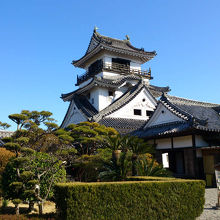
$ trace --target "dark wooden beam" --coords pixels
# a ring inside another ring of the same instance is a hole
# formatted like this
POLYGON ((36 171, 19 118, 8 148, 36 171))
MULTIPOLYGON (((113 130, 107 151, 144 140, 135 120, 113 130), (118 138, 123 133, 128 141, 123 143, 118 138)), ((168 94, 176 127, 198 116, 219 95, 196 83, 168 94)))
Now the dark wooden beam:
POLYGON ((197 165, 196 149, 196 143, 195 134, 192 134, 192 143, 193 151, 194 165, 194 172, 195 178, 198 178, 197 165))

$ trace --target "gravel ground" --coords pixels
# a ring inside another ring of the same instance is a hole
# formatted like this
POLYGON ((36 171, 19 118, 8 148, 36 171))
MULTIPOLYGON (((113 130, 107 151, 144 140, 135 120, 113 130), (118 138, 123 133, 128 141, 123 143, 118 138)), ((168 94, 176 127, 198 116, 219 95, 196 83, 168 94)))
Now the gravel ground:
POLYGON ((200 217, 197 218, 197 220, 220 220, 220 210, 218 210, 214 207, 216 207, 217 199, 217 188, 209 188, 205 190, 205 201, 204 210, 200 217))

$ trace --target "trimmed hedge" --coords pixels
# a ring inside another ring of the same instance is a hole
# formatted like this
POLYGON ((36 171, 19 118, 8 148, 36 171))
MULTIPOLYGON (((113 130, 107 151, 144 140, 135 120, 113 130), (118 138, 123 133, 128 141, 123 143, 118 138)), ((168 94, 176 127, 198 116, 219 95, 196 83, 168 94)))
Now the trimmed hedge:
POLYGON ((109 219, 128 219, 141 220, 146 219, 150 220, 163 219, 179 219, 194 219, 202 213, 204 202, 205 182, 198 180, 188 180, 174 179, 176 180, 158 181, 136 181, 88 183, 71 183, 57 184, 55 187, 55 199, 59 215, 59 219, 78 220, 89 219, 94 220, 109 219))
POLYGON ((128 181, 164 181, 177 180, 176 178, 172 177, 165 177, 149 176, 130 176, 125 179, 128 181))

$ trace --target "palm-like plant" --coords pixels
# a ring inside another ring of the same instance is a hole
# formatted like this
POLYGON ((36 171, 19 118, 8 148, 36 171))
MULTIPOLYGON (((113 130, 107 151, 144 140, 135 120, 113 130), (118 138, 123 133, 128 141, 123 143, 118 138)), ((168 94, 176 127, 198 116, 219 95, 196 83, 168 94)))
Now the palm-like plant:
POLYGON ((151 176, 168 177, 172 175, 165 169, 160 165, 156 163, 155 159, 150 160, 152 161, 145 160, 147 159, 137 160, 137 171, 139 176, 151 176))
POLYGON ((122 148, 122 138, 120 134, 115 134, 117 135, 114 135, 106 137, 106 146, 110 149, 112 150, 112 159, 118 160, 119 159, 122 148))
POLYGON ((118 181, 125 180, 130 169, 131 164, 129 160, 127 160, 127 154, 126 152, 122 152, 121 154, 120 152, 119 158, 112 157, 112 159, 108 162, 103 162, 103 168, 99 175, 99 178, 103 181, 118 181))
POLYGON ((146 143, 144 140, 134 136, 124 136, 122 139, 121 146, 122 144, 122 149, 126 149, 131 151, 132 153, 132 176, 138 175, 137 174, 137 169, 136 165, 137 161, 139 155, 147 153, 153 153, 153 146, 146 143))

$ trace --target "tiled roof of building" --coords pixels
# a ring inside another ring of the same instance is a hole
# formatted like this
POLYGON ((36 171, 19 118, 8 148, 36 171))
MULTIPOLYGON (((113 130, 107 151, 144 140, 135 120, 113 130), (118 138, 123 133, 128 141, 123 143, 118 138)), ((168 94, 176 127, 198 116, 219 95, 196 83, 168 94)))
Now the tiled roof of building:
POLYGON ((190 106, 194 105, 198 106, 211 107, 220 107, 220 104, 216 104, 204 102, 188 99, 180 97, 167 95, 166 98, 171 102, 175 104, 190 105, 190 106))
POLYGON ((108 127, 112 127, 116 129, 119 133, 123 134, 127 134, 132 132, 133 131, 141 128, 146 122, 146 120, 127 119, 125 119, 127 118, 104 118, 97 122, 108 127))
POLYGON ((73 61, 72 64, 77 67, 81 67, 84 68, 84 62, 99 52, 103 50, 109 51, 112 52, 121 53, 140 58, 143 62, 146 62, 151 59, 156 55, 156 51, 150 52, 145 51, 142 47, 141 49, 135 47, 131 45, 129 39, 123 40, 116 39, 100 35, 95 29, 94 31, 90 41, 88 48, 84 56, 78 60, 73 61))
POLYGON ((153 126, 144 130, 142 128, 137 130, 138 131, 134 131, 134 134, 142 138, 151 137, 161 136, 170 135, 168 134, 183 132, 189 129, 190 128, 190 124, 186 122, 175 122, 173 123, 169 123, 153 126))
POLYGON ((75 104, 76 104, 77 108, 88 118, 92 117, 93 116, 99 112, 91 105, 91 104, 86 98, 86 97, 78 95, 74 95, 73 99, 75 104))
POLYGON ((158 97, 162 96, 163 93, 167 93, 171 91, 171 90, 168 86, 166 87, 160 87, 152 85, 149 85, 148 88, 153 96, 157 98, 158 97))
POLYGON ((198 129, 214 131, 214 130, 219 131, 220 131, 220 117, 217 111, 215 111, 213 107, 215 107, 220 106, 220 105, 216 104, 209 103, 196 101, 190 100, 185 99, 167 95, 162 97, 167 97, 167 101, 171 103, 178 108, 184 112, 190 115, 189 119, 194 121, 193 126, 198 129))
MULTIPOLYGON (((61 98, 65 101, 71 101, 75 93, 76 94, 80 94, 88 90, 89 90, 95 86, 105 87, 110 88, 117 88, 125 83, 130 80, 136 80, 140 82, 142 81, 141 77, 140 77, 132 75, 128 76, 121 76, 115 79, 104 78, 96 77, 93 78, 92 81, 82 88, 80 88, 72 92, 65 94, 61 94, 61 98)), ((151 93, 155 98, 160 96, 163 94, 161 93, 166 93, 170 91, 170 88, 168 87, 160 87, 152 85, 146 85, 149 90, 151 93)))
POLYGON ((202 131, 209 132, 220 132, 220 118, 218 110, 220 105, 216 104, 208 103, 197 101, 166 95, 164 94, 161 98, 159 102, 163 105, 170 111, 184 121, 180 122, 174 122, 147 127, 143 131, 143 129, 134 133, 139 136, 146 137, 165 136, 172 133, 176 133, 183 132, 187 130, 196 130, 202 132, 202 131))
MULTIPOLYGON (((123 107, 124 106, 136 97, 144 88, 148 90, 148 89, 144 82, 140 80, 136 85, 129 88, 127 92, 126 92, 120 97, 107 107, 99 112, 93 107, 85 96, 80 95, 73 93, 68 95, 70 100, 70 97, 72 102, 73 100, 77 107, 85 117, 89 121, 94 121, 107 126, 116 128, 118 130, 123 133, 127 133, 140 128, 146 121, 146 120, 125 119, 106 118, 106 116, 107 116, 123 107)), ((153 96, 151 98, 155 100, 155 104, 157 102, 153 96)), ((63 99, 65 98, 67 97, 63 97, 63 99)))

